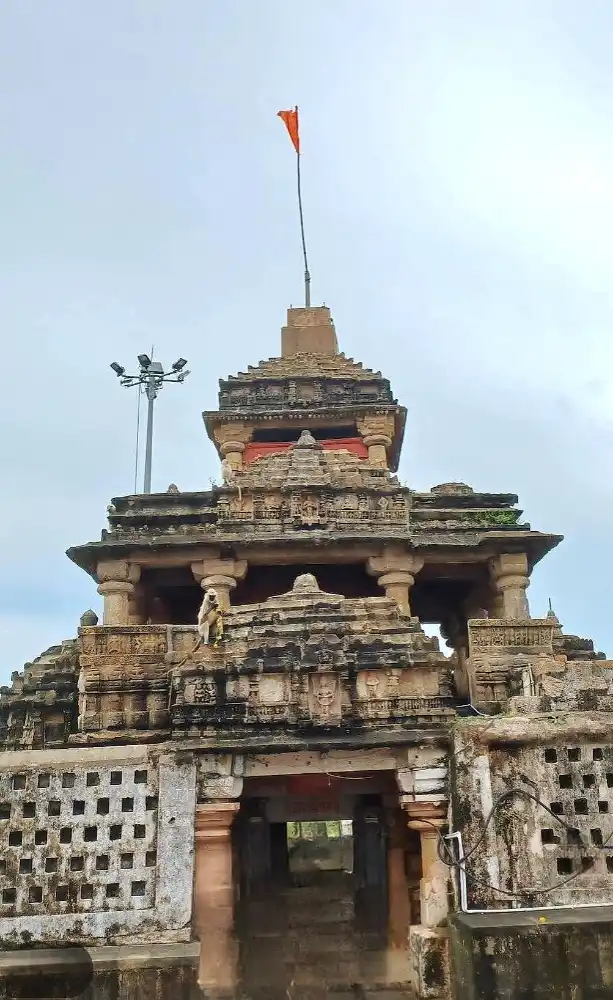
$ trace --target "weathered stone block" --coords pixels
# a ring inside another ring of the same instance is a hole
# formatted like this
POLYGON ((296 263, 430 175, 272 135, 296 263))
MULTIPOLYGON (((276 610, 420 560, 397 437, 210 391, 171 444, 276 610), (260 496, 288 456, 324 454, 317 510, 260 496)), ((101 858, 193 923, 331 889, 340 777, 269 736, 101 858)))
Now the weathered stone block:
POLYGON ((409 931, 409 944, 413 986, 418 997, 424 1000, 443 1000, 449 996, 449 966, 448 933, 446 928, 431 928, 420 925, 412 925, 409 931))

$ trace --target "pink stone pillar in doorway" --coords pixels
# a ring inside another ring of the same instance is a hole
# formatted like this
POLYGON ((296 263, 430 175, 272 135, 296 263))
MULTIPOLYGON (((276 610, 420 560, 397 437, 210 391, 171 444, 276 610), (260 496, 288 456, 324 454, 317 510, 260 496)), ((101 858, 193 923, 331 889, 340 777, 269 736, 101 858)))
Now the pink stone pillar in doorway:
POLYGON ((233 991, 237 982, 237 945, 234 935, 234 887, 232 865, 231 827, 240 803, 221 801, 198 804, 196 808, 195 833, 194 927, 201 945, 198 974, 198 985, 206 990, 233 991))

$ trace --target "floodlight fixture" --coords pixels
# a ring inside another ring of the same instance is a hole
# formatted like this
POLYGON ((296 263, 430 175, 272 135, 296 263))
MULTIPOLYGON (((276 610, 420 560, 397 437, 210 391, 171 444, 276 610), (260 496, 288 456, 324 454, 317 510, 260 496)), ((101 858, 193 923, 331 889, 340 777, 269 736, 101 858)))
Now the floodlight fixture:
MULTIPOLYGON (((125 387, 138 387, 138 391, 146 395, 148 403, 144 476, 144 494, 151 494, 151 481, 152 459, 154 403, 160 390, 165 382, 183 382, 190 373, 185 369, 186 359, 180 357, 166 372, 161 362, 152 360, 147 354, 139 354, 138 359, 140 369, 138 374, 127 374, 126 369, 116 362, 112 362, 110 366, 115 373, 121 380, 121 384, 125 387)), ((138 431, 137 434, 137 456, 136 465, 138 469, 138 431)), ((135 493, 137 488, 137 471, 135 471, 135 493)))

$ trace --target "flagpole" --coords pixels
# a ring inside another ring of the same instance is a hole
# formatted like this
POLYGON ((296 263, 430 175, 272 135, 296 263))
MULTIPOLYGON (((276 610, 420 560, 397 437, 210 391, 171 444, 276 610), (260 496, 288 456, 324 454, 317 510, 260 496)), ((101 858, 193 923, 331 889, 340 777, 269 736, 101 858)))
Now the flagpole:
MULTIPOLYGON (((301 189, 300 149, 299 145, 296 152, 297 158, 297 187, 301 237, 303 254, 305 271, 304 270, 305 293, 305 307, 310 308, 310 274, 308 264, 305 236, 303 213, 301 189)), ((298 105, 295 109, 296 116, 298 116, 298 105)))

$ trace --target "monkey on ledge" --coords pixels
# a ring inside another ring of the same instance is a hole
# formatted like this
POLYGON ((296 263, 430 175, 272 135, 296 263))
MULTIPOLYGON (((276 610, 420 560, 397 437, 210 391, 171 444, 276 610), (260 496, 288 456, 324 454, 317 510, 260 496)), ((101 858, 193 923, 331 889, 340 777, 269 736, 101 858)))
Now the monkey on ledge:
POLYGON ((219 602, 217 593, 213 588, 209 588, 205 592, 198 614, 197 623, 199 638, 194 651, 202 644, 209 645, 216 649, 223 635, 223 617, 219 602))
POLYGON ((203 645, 210 645, 212 649, 217 647, 224 633, 223 622, 223 614, 219 602, 217 593, 212 587, 205 591, 201 605, 198 613, 197 624, 198 638, 193 648, 184 658, 181 662, 175 665, 174 670, 180 669, 188 660, 203 645))

